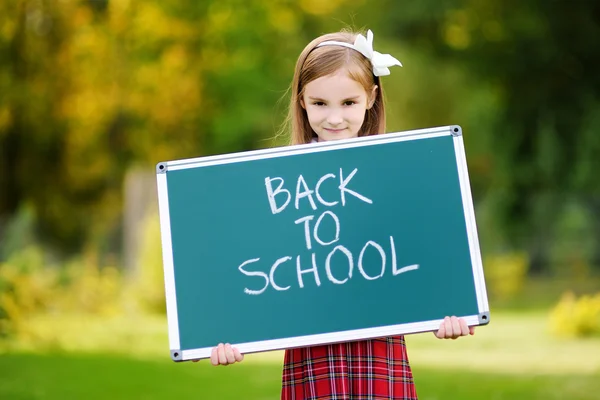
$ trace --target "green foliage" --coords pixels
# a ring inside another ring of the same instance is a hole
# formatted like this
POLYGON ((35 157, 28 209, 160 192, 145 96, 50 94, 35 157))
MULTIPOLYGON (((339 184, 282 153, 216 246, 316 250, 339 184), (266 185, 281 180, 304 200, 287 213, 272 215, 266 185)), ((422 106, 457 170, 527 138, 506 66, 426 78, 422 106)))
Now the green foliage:
POLYGON ((243 2, 221 1, 184 2, 173 0, 154 2, 105 1, 100 8, 97 2, 34 2, 20 0, 0 5, 0 131, 0 221, 12 216, 23 202, 31 204, 41 236, 45 242, 68 252, 82 249, 90 240, 96 244, 119 231, 122 182, 126 169, 134 163, 152 168, 158 161, 243 150, 266 145, 275 132, 283 111, 272 112, 291 79, 295 58, 308 39, 300 29, 311 15, 332 14, 349 0, 330 1, 327 6, 308 0, 296 3, 281 0, 270 2, 256 0, 243 2))
POLYGON ((99 267, 93 253, 87 253, 87 257, 71 261, 65 268, 59 269, 48 264, 39 247, 28 247, 14 254, 5 262, 0 265, 0 337, 33 337, 37 334, 29 326, 30 318, 42 314, 54 315, 64 313, 73 313, 108 316, 121 313, 123 309, 121 277, 117 269, 111 266, 99 267))
POLYGON ((37 312, 46 311, 54 297, 54 291, 57 281, 56 271, 42 270, 43 258, 38 248, 29 247, 16 254, 4 264, 0 264, 0 338, 16 335, 27 330, 25 320, 30 315, 37 312))
POLYGON ((149 214, 144 223, 139 264, 130 280, 127 284, 130 288, 128 292, 132 299, 140 309, 148 312, 162 314, 166 314, 164 286, 164 282, 160 228, 158 217, 153 214, 149 214))
POLYGON ((9 220, 5 228, 4 237, 2 241, 0 241, 0 261, 9 258, 11 255, 35 244, 36 240, 35 233, 35 216, 32 208, 25 205, 23 205, 9 220))
MULTIPOLYGON (((600 170, 598 154, 600 143, 597 110, 600 91, 600 79, 595 66, 600 63, 600 58, 595 49, 600 46, 600 8, 597 3, 534 0, 526 2, 515 1, 485 2, 474 0, 459 0, 436 5, 436 10, 427 12, 423 9, 434 2, 425 1, 408 7, 412 17, 404 23, 392 24, 406 4, 388 1, 389 9, 386 19, 395 34, 417 44, 441 61, 456 63, 466 69, 475 85, 480 81, 497 89, 496 119, 491 131, 493 142, 488 159, 491 174, 480 190, 494 199, 494 214, 504 237, 512 247, 527 251, 531 257, 531 271, 542 272, 553 260, 550 251, 554 243, 553 235, 564 213, 571 213, 562 206, 575 199, 587 214, 598 215, 600 182, 591 172, 600 170)), ((595 217, 589 223, 594 242, 600 241, 600 221, 595 217)), ((597 246, 592 255, 593 263, 600 264, 600 251, 597 246)), ((587 231, 577 233, 577 240, 585 240, 587 231)))
POLYGON ((405 67, 384 79, 389 108, 388 131, 458 123, 463 125, 473 193, 477 207, 486 206, 490 229, 481 225, 489 251, 524 251, 529 254, 529 273, 572 268, 581 276, 600 266, 600 222, 600 186, 596 174, 600 167, 599 73, 600 8, 597 2, 521 1, 490 2, 469 0, 403 2, 394 0, 304 0, 244 1, 224 0, 140 2, 122 1, 16 1, 0 2, 0 214, 0 251, 17 248, 19 239, 6 230, 26 207, 38 238, 69 255, 93 245, 108 253, 119 252, 122 212, 122 185, 125 172, 134 164, 151 170, 158 161, 237 151, 282 144, 274 138, 287 105, 284 94, 292 77, 294 64, 301 49, 316 35, 342 28, 373 28, 377 49, 397 55, 405 67))
POLYGON ((484 261, 484 271, 486 279, 486 284, 491 301, 496 300, 502 301, 517 295, 523 290, 526 282, 529 263, 527 255, 523 253, 512 253, 493 256, 488 256, 484 261))
POLYGON ((121 299, 123 287, 120 272, 116 267, 108 265, 100 267, 91 260, 74 260, 62 273, 62 283, 56 290, 53 298, 56 309, 63 312, 71 312, 76 311, 86 314, 110 316, 122 313, 122 303, 121 299))
POLYGON ((583 295, 578 298, 573 292, 566 292, 550 314, 550 324, 551 330, 555 335, 567 337, 579 337, 600 336, 600 293, 593 295, 583 295))
POLYGON ((552 238, 552 246, 548 253, 554 267, 556 276, 584 279, 589 278, 593 271, 593 265, 597 242, 594 232, 597 217, 583 202, 572 199, 567 199, 560 208, 561 212, 557 218, 552 238))

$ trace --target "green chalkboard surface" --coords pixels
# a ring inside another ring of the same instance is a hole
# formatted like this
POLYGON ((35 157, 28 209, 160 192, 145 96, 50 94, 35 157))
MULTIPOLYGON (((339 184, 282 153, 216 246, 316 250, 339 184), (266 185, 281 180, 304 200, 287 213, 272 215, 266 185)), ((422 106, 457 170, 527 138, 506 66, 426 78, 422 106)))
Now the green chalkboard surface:
POLYGON ((232 343, 245 353, 435 330, 446 315, 463 316, 471 326, 489 323, 489 311, 461 129, 458 125, 352 139, 158 163, 157 176, 170 348, 172 360, 179 361, 209 357, 211 348, 222 341, 232 343))

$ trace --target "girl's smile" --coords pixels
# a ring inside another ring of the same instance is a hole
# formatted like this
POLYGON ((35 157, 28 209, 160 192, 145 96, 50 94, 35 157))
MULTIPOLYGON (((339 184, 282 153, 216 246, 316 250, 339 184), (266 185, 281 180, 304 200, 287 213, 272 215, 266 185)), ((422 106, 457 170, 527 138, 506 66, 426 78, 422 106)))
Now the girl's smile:
POLYGON ((327 131, 333 133, 337 133, 341 132, 345 130, 345 127, 344 129, 324 128, 327 131))

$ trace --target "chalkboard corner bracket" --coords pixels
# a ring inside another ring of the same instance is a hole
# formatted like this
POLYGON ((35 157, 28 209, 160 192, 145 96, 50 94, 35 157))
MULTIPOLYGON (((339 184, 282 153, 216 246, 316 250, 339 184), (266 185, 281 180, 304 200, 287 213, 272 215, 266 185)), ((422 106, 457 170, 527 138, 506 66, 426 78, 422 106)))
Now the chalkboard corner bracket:
POLYGON ((159 162, 156 166, 156 173, 158 174, 162 174, 167 172, 168 168, 167 164, 164 162, 159 162))
POLYGON ((172 360, 177 362, 182 361, 183 361, 182 352, 181 350, 177 349, 173 350, 171 350, 171 356, 172 360))
POLYGON ((455 137, 463 135, 462 134, 462 130, 461 126, 457 125, 454 125, 450 127, 451 134, 455 137))
POLYGON ((479 321, 480 325, 486 325, 489 323, 490 319, 490 317, 489 312, 481 312, 483 313, 479 313, 478 318, 479 316, 479 321))

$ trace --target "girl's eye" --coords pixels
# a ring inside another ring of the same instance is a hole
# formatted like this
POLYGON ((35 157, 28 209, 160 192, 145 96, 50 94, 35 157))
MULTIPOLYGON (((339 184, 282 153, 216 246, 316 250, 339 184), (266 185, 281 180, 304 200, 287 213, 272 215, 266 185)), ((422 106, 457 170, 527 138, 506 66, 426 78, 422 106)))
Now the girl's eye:
POLYGON ((357 103, 354 101, 349 101, 351 100, 344 102, 343 104, 346 106, 351 106, 357 103))
POLYGON ((317 106, 321 106, 325 105, 325 103, 320 101, 315 101, 317 102, 312 103, 317 106))

